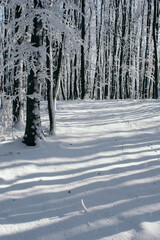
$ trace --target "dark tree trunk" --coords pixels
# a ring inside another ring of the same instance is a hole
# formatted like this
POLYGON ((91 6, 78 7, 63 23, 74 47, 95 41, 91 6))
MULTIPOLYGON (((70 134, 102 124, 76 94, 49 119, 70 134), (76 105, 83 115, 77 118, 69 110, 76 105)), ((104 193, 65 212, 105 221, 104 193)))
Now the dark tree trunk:
POLYGON ((132 0, 129 1, 129 5, 128 22, 128 33, 127 50, 127 59, 126 64, 127 70, 125 76, 124 93, 124 98, 129 98, 131 97, 130 84, 131 86, 130 73, 130 68, 131 52, 131 45, 130 47, 131 41, 131 28, 132 12, 132 0))
POLYGON ((70 62, 70 92, 69 99, 72 100, 73 100, 73 83, 72 85, 73 79, 73 61, 71 57, 70 62))
POLYGON ((53 63, 51 55, 52 53, 51 43, 49 37, 49 32, 47 32, 46 35, 46 44, 47 54, 46 58, 47 72, 48 78, 46 79, 47 85, 47 96, 48 106, 48 110, 50 126, 49 132, 51 136, 52 135, 55 133, 55 115, 53 103, 53 63))
POLYGON ((114 30, 113 47, 112 65, 112 78, 111 82, 110 97, 112 99, 114 99, 116 95, 116 71, 117 73, 116 65, 116 61, 117 47, 118 31, 118 26, 119 12, 119 8, 120 0, 114 0, 115 6, 115 15, 114 30))
POLYGON ((66 99, 64 91, 63 83, 64 82, 60 81, 61 92, 62 94, 63 100, 67 100, 66 99))
POLYGON ((145 0, 144 0, 142 8, 142 14, 141 29, 140 41, 139 48, 139 94, 140 98, 142 98, 143 88, 143 75, 142 71, 143 67, 142 69, 143 65, 143 50, 142 46, 143 44, 143 40, 144 24, 144 20, 145 4, 145 0))
POLYGON ((81 30, 81 37, 82 41, 81 50, 81 98, 84 99, 85 95, 85 55, 84 50, 85 52, 84 48, 85 34, 85 0, 81 0, 81 5, 82 15, 81 30))
MULTIPOLYGON (((42 44, 42 32, 41 34, 42 26, 42 22, 39 18, 39 13, 37 13, 34 18, 33 21, 33 31, 31 37, 31 43, 35 49, 35 55, 30 57, 30 61, 34 59, 36 72, 31 68, 28 76, 27 89, 26 117, 26 125, 24 138, 23 142, 27 145, 30 146, 34 146, 36 145, 36 141, 37 139, 42 137, 41 127, 40 112, 40 108, 39 87, 39 83, 40 63, 40 53, 38 49, 42 44)), ((42 5, 40 0, 34 0, 34 9, 41 9, 42 5)))
POLYGON ((74 99, 77 99, 78 97, 78 93, 77 78, 77 54, 75 54, 74 59, 74 99))
POLYGON ((121 43, 120 58, 120 63, 119 78, 119 98, 122 99, 123 97, 123 70, 124 54, 125 41, 126 27, 126 17, 127 5, 126 0, 124 0, 124 2, 122 4, 122 30, 121 43))
POLYGON ((148 73, 149 63, 149 53, 150 49, 149 47, 150 41, 151 25, 151 18, 152 4, 152 0, 148 0, 148 5, 147 22, 147 31, 146 42, 145 59, 144 73, 143 82, 143 98, 147 98, 148 97, 149 81, 148 73))
MULTIPOLYGON (((78 73, 77 58, 77 53, 75 53, 74 56, 74 78, 73 80, 74 82, 73 86, 74 84, 73 93, 74 99, 77 99, 79 97, 78 84, 78 76, 76 75, 78 75, 77 71, 78 73)), ((78 30, 79 30, 78 27, 78 12, 75 8, 74 13, 74 23, 77 29, 78 30)), ((78 8, 78 1, 76 0, 74 0, 74 2, 78 8)))
MULTIPOLYGON (((22 79, 20 79, 20 72, 22 72, 21 60, 19 59, 15 62, 14 73, 14 79, 13 92, 14 96, 13 101, 13 119, 14 125, 18 124, 23 118, 23 113, 24 103, 22 99, 22 79), (17 76, 18 74, 18 78, 17 76)), ((15 33, 17 33, 19 29, 18 24, 18 19, 21 17, 22 11, 21 7, 19 5, 16 7, 15 14, 16 24, 15 29, 15 33)), ((19 39, 17 42, 18 45, 20 45, 22 41, 22 39, 19 39)), ((17 51, 18 53, 18 48, 17 51)))
POLYGON ((159 13, 159 0, 154 0, 154 5, 153 22, 153 30, 152 34, 154 47, 154 74, 153 91, 153 98, 156 99, 158 98, 158 76, 159 78, 158 70, 159 72, 158 65, 158 29, 159 13))
POLYGON ((111 31, 109 29, 111 28, 107 27, 112 25, 111 15, 112 16, 113 3, 111 1, 107 7, 106 3, 105 1, 104 6, 104 13, 107 20, 104 21, 104 25, 106 30, 105 33, 105 52, 104 57, 105 79, 105 94, 104 98, 107 99, 109 97, 110 89, 109 90, 110 85, 111 69, 110 62, 112 51, 111 47, 112 45, 111 37, 112 35, 111 31), (108 13, 106 17, 107 10, 108 8, 108 13))

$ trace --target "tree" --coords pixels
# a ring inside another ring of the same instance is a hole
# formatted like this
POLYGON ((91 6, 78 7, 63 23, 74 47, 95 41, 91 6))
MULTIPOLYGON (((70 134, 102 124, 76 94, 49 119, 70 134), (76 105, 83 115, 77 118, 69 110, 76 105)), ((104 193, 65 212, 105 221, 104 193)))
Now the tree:
POLYGON ((125 42, 126 26, 126 18, 127 4, 126 0, 124 0, 122 3, 122 28, 121 43, 120 58, 120 63, 119 78, 119 98, 122 99, 123 97, 123 68, 124 56, 125 42))
POLYGON ((127 54, 126 67, 126 72, 124 80, 124 98, 130 98, 131 96, 131 80, 130 76, 131 58, 131 32, 132 24, 131 26, 132 20, 132 0, 130 0, 129 3, 128 20, 128 28, 127 45, 126 43, 127 47, 127 52, 126 56, 127 54))
POLYGON ((112 78, 110 94, 110 98, 112 99, 116 98, 116 86, 117 82, 116 84, 117 67, 116 58, 117 54, 117 50, 118 34, 118 26, 119 14, 119 10, 120 0, 114 0, 115 19, 114 24, 113 39, 112 56, 112 78))
POLYGON ((143 98, 148 98, 149 94, 149 86, 150 82, 149 73, 149 60, 150 48, 151 32, 151 22, 152 6, 152 0, 147 0, 148 5, 147 18, 147 27, 146 25, 147 29, 146 40, 145 59, 144 73, 143 82, 143 95, 142 93, 143 98))
MULTIPOLYGON (((16 50, 15 50, 17 54, 15 57, 17 60, 15 60, 14 67, 14 75, 13 92, 13 96, 14 94, 13 101, 13 118, 14 126, 16 126, 22 123, 23 121, 23 114, 24 106, 22 89, 23 82, 22 84, 22 79, 23 63, 18 54, 19 48, 23 40, 22 41, 22 37, 20 37, 19 39, 18 37, 17 43, 16 50)), ((18 20, 19 22, 22 13, 22 9, 21 6, 17 5, 15 9, 15 35, 17 34, 18 36, 19 27, 18 20)))
POLYGON ((143 0, 143 3, 141 13, 141 31, 139 41, 139 71, 138 75, 139 79, 139 97, 142 98, 143 88, 143 67, 144 63, 143 58, 143 45, 144 41, 143 40, 144 36, 143 38, 144 32, 144 28, 145 16, 144 18, 145 12, 145 0, 143 0))
POLYGON ((96 14, 96 62, 95 71, 94 80, 93 89, 93 93, 92 95, 94 99, 94 92, 97 84, 97 99, 100 99, 100 94, 101 96, 100 91, 100 56, 101 40, 102 30, 102 26, 103 14, 102 16, 103 10, 103 6, 104 2, 105 1, 101 0, 100 17, 100 22, 98 25, 98 1, 96 0, 96 6, 95 4, 96 12, 95 10, 96 14))
POLYGON ((85 49, 84 47, 85 41, 85 0, 81 0, 81 7, 82 15, 81 30, 81 38, 82 42, 81 47, 81 98, 84 99, 85 95, 85 51, 84 53, 85 49))
POLYGON ((154 0, 154 5, 153 22, 153 27, 152 34, 154 49, 154 74, 153 91, 153 98, 156 99, 158 98, 158 90, 159 82, 158 84, 159 72, 158 74, 159 70, 158 57, 158 29, 159 13, 159 2, 158 0, 154 0))
POLYGON ((27 97, 26 110, 27 108, 26 117, 26 125, 24 139, 23 141, 26 145, 31 146, 35 146, 38 138, 42 138, 41 124, 40 115, 40 104, 39 83, 40 85, 39 79, 40 81, 41 63, 40 59, 41 57, 40 48, 42 45, 42 21, 40 18, 40 14, 41 10, 43 7, 41 0, 34 0, 34 4, 33 6, 34 10, 33 25, 33 29, 31 35, 31 45, 32 51, 28 61, 32 62, 32 66, 30 67, 29 72, 27 86, 27 97))
POLYGON ((62 64, 62 57, 64 38, 64 34, 62 34, 62 40, 59 44, 58 42, 54 40, 54 44, 53 45, 51 39, 49 39, 49 32, 48 32, 46 37, 47 55, 47 66, 48 78, 46 79, 47 81, 47 92, 48 108, 50 124, 50 131, 49 129, 50 135, 55 135, 56 127, 55 113, 56 109, 56 101, 58 94, 60 86, 60 75, 62 64), (55 60, 53 61, 52 50, 52 44, 54 49, 55 47, 57 50, 57 52, 55 56, 55 60), (53 63, 54 61, 54 66, 55 70, 53 72, 53 63))

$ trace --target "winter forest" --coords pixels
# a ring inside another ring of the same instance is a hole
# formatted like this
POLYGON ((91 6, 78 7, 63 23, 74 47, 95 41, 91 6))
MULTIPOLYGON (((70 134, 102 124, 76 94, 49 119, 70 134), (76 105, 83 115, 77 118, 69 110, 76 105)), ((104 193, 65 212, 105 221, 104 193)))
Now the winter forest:
POLYGON ((49 134, 55 134, 55 118, 56 100, 95 99, 157 99, 159 90, 158 77, 158 62, 159 56, 158 41, 159 19, 159 0, 116 0, 112 1, 106 0, 96 0, 92 1, 78 0, 71 1, 33 0, 26 1, 22 0, 6 0, 1 2, 0 43, 1 64, 0 65, 1 83, 0 87, 1 101, 1 121, 4 126, 1 126, 1 133, 5 130, 6 121, 12 118, 12 124, 10 123, 14 127, 24 120, 24 106, 26 102, 26 125, 24 137, 24 142, 28 145, 35 145, 36 138, 42 138, 41 122, 39 110, 41 101, 48 100, 48 111, 50 122, 49 134), (12 105, 9 117, 5 116, 8 104, 12 105))
POLYGON ((160 100, 159 96, 160 90, 160 7, 159 0, 0 0, 0 240, 160 240, 160 100))

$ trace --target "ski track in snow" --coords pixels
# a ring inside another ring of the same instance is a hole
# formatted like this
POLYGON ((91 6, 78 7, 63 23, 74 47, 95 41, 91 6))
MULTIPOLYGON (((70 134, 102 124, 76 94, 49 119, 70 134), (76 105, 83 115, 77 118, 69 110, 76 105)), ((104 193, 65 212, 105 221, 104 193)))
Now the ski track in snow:
MULTIPOLYGON (((160 101, 149 100, 99 101, 91 101, 78 101, 58 102, 56 117, 57 121, 57 136, 53 138, 46 137, 45 142, 39 142, 38 147, 27 147, 18 139, 13 141, 10 136, 6 142, 0 142, 0 240, 108 240, 160 240, 160 234, 160 127, 160 101)), ((45 132, 47 131, 48 123, 46 104, 44 102, 41 107, 42 115, 42 124, 45 132)), ((16 136, 22 136, 22 132, 16 132, 16 136)))

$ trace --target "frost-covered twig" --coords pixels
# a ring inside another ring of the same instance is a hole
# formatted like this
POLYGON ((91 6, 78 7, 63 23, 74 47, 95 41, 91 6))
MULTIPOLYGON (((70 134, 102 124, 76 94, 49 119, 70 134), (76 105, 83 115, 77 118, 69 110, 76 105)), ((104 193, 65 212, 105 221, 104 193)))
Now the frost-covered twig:
POLYGON ((85 200, 81 199, 81 203, 83 208, 84 208, 85 212, 89 212, 89 209, 85 206, 84 201, 85 200))

